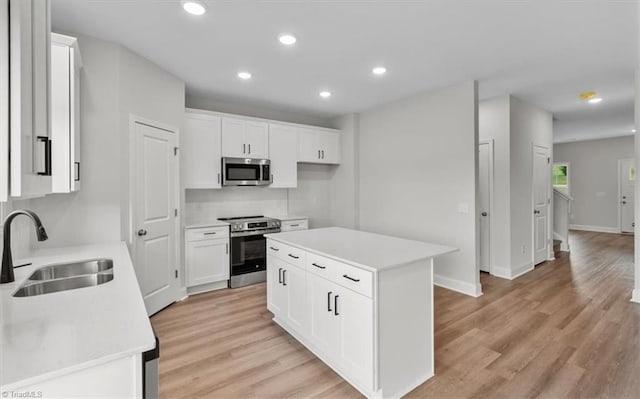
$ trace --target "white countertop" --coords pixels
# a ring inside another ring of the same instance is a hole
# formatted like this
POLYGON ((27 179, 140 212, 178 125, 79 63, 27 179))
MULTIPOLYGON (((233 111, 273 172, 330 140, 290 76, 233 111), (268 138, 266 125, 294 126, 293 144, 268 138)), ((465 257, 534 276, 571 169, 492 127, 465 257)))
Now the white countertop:
POLYGON ((35 384, 40 381, 150 350, 156 345, 154 337, 125 242, 107 244, 38 251, 33 259, 22 259, 13 263, 33 262, 33 265, 15 269, 15 283, 0 284, 0 392, 35 384), (114 261, 114 279, 103 285, 29 297, 16 298, 11 295, 35 269, 48 264, 91 259, 108 258, 114 261))
POLYGON ((308 217, 307 216, 293 215, 268 215, 268 217, 269 217, 283 221, 302 220, 308 219, 308 217))
POLYGON ((394 237, 337 227, 322 228, 269 234, 265 236, 276 241, 293 246, 366 269, 376 271, 402 266, 419 260, 443 255, 457 251, 457 248, 430 243, 403 239, 394 237))
POLYGON ((189 229, 190 228, 197 228, 216 227, 229 226, 229 223, 227 222, 222 221, 218 220, 196 220, 194 221, 189 221, 185 224, 185 228, 189 229))

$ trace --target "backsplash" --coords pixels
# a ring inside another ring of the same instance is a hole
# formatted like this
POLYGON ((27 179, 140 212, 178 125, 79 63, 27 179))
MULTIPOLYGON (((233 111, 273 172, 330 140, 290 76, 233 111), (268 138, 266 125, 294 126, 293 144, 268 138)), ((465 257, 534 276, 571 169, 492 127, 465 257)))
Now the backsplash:
POLYGON ((222 217, 228 217, 254 215, 286 215, 288 211, 288 196, 287 189, 275 189, 264 187, 226 187, 218 190, 186 190, 185 198, 186 224, 196 223, 213 220, 222 217))

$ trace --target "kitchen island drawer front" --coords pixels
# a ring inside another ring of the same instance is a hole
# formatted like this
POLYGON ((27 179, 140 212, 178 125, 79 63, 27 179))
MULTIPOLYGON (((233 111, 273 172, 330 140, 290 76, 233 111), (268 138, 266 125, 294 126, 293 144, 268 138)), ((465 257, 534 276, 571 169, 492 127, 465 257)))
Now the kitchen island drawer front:
POLYGON ((306 269, 310 272, 323 277, 329 280, 334 280, 334 276, 341 270, 341 266, 340 262, 318 255, 311 253, 307 253, 306 262, 306 269))
POLYGON ((199 228, 192 228, 187 229, 186 233, 186 237, 187 241, 196 241, 208 239, 224 238, 228 238, 229 234, 229 228, 226 226, 215 226, 217 227, 199 228))
POLYGON ((305 269, 305 251, 294 247, 271 240, 268 240, 267 245, 267 250, 270 255, 274 255, 290 264, 294 265, 302 269, 305 269))
POLYGON ((333 277, 335 282, 343 286, 368 297, 372 299, 373 293, 373 276, 371 272, 343 263, 337 263, 338 267, 333 277))

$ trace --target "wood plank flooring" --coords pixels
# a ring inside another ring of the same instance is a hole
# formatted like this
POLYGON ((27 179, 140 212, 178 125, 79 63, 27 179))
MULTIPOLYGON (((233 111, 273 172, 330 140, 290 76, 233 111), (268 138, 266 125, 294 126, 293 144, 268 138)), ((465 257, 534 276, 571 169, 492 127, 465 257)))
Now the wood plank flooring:
MULTIPOLYGON (((539 266, 533 271, 512 282, 482 274, 483 297, 473 298, 440 288, 435 290, 435 316, 436 376, 411 392, 407 397, 460 398, 640 398, 640 305, 629 302, 633 285, 633 236, 584 232, 572 232, 570 241, 572 252, 539 266)), ((362 396, 295 340, 272 322, 266 307, 265 284, 198 295, 173 305, 151 318, 161 342, 160 373, 161 398, 349 398, 362 396)))

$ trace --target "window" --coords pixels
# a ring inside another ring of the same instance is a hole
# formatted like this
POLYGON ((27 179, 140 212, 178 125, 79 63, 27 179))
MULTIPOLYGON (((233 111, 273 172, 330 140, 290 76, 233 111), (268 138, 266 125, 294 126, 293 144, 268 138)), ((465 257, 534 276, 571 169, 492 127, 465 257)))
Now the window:
POLYGON ((569 163, 557 163, 553 165, 552 172, 552 183, 553 187, 569 195, 569 163))

